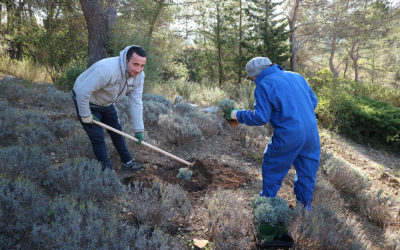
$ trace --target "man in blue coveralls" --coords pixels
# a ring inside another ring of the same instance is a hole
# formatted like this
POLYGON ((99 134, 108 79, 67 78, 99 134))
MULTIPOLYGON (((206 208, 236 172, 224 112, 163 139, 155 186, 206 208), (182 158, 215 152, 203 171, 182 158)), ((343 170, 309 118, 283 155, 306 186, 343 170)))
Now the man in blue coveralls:
POLYGON ((263 188, 260 195, 268 197, 275 197, 283 180, 293 163, 296 173, 294 188, 297 202, 302 204, 306 209, 311 209, 313 194, 320 157, 320 143, 315 111, 317 104, 317 98, 304 78, 299 74, 284 70, 281 66, 274 64, 266 57, 258 57, 251 59, 245 67, 249 77, 255 82, 256 86, 254 93, 255 99, 254 110, 242 110, 232 109, 224 117, 251 126, 260 126, 270 122, 274 130, 273 136, 265 150, 262 165, 263 188))

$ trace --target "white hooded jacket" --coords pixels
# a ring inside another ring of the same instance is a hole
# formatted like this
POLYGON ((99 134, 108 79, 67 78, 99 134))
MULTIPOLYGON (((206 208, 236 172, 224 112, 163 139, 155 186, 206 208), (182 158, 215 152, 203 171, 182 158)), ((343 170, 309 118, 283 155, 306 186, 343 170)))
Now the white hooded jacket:
POLYGON ((128 95, 130 116, 132 122, 134 131, 139 132, 144 130, 143 115, 143 107, 142 98, 145 73, 142 72, 135 78, 130 77, 126 70, 127 62, 126 58, 127 52, 131 46, 129 46, 120 52, 120 56, 102 59, 91 66, 77 78, 73 89, 75 93, 80 117, 86 117, 91 115, 90 104, 101 106, 108 106, 122 99, 124 95, 128 95))

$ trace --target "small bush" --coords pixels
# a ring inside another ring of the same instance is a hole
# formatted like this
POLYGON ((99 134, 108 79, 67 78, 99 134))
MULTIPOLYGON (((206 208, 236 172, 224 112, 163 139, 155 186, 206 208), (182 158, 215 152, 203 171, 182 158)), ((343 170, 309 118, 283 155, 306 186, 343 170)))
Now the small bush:
POLYGON ((198 112, 198 110, 197 106, 195 106, 189 103, 180 102, 180 103, 175 104, 173 109, 175 113, 177 113, 182 116, 184 116, 189 113, 192 112, 198 112))
POLYGON ((296 244, 296 248, 305 249, 365 249, 360 245, 360 240, 357 236, 352 227, 348 227, 346 219, 341 218, 330 208, 324 205, 317 205, 310 211, 297 207, 295 208, 290 226, 289 227, 289 231, 296 244))
POLYGON ((43 184, 52 195, 61 194, 71 194, 75 199, 80 200, 105 201, 112 199, 113 197, 124 193, 124 188, 117 175, 114 171, 108 169, 102 170, 102 165, 98 161, 81 158, 75 160, 71 163, 66 163, 61 166, 60 169, 52 169, 46 173, 47 178, 43 182, 43 184))
POLYGON ((51 166, 51 159, 44 154, 40 149, 32 147, 17 147, 13 146, 8 148, 0 148, 0 173, 5 174, 9 178, 14 180, 19 177, 23 177, 29 179, 33 181, 40 178, 44 172, 51 166))
POLYGON ((182 117, 174 114, 174 115, 161 115, 158 121, 158 125, 162 128, 168 142, 180 144, 185 144, 183 143, 191 142, 202 137, 202 133, 198 126, 190 119, 186 117, 182 117))
POLYGON ((170 112, 170 109, 160 102, 148 101, 144 101, 143 104, 143 111, 144 123, 147 125, 153 125, 157 124, 158 118, 159 120, 160 115, 167 114, 170 112))
POLYGON ((201 112, 197 111, 193 111, 185 114, 184 117, 188 118, 189 119, 198 126, 204 136, 213 136, 217 135, 223 130, 221 122, 218 119, 214 114, 208 114, 201 112))
POLYGON ((171 103, 168 99, 161 95, 155 94, 144 94, 142 98, 142 99, 144 102, 149 101, 160 103, 161 103, 169 110, 172 108, 171 103))
POLYGON ((0 205, 1 209, 0 216, 0 249, 29 249, 36 248, 31 245, 31 241, 30 237, 33 226, 44 220, 47 216, 48 201, 37 186, 28 181, 22 179, 11 181, 4 177, 0 177, 0 205))
POLYGON ((178 186, 169 184, 165 186, 158 183, 154 182, 152 187, 149 188, 145 187, 143 183, 135 183, 128 189, 130 202, 125 205, 128 207, 134 223, 139 226, 146 225, 163 229, 167 229, 180 224, 185 225, 188 223, 189 216, 191 212, 191 204, 185 191, 178 186))
POLYGON ((68 119, 61 119, 63 120, 56 121, 55 124, 55 130, 54 132, 57 138, 66 137, 70 136, 77 127, 77 124, 68 119))
POLYGON ((289 224, 292 214, 290 209, 286 201, 280 197, 276 196, 277 197, 254 197, 255 200, 250 203, 253 209, 254 218, 257 224, 269 224, 274 227, 279 226, 286 228, 289 224))
POLYGON ((55 85, 60 88, 64 90, 68 91, 72 90, 73 86, 74 86, 75 82, 79 75, 85 71, 85 68, 81 66, 76 66, 68 68, 67 68, 60 77, 56 80, 55 85))
POLYGON ((230 110, 235 108, 235 102, 233 100, 229 99, 224 99, 220 101, 217 106, 220 113, 225 114, 229 112, 227 111, 231 111, 230 110))
POLYGON ((376 194, 372 195, 359 194, 357 198, 357 202, 359 205, 361 211, 368 220, 379 227, 384 229, 393 222, 393 218, 391 214, 391 211, 395 204, 395 202, 390 196, 384 197, 382 194, 384 190, 379 190, 376 194))
POLYGON ((52 248, 73 249, 173 249, 177 249, 181 247, 177 240, 159 230, 146 226, 136 227, 125 224, 107 210, 98 206, 90 201, 77 201, 69 197, 65 198, 60 198, 51 203, 48 213, 48 219, 42 223, 35 225, 32 234, 33 241, 37 248, 47 248, 52 245, 52 248))
POLYGON ((252 221, 250 212, 245 208, 246 206, 244 199, 229 190, 225 191, 217 190, 219 191, 207 199, 208 223, 208 231, 212 240, 215 245, 215 249, 252 249, 250 242, 251 221, 252 221))
POLYGON ((326 180, 321 178, 317 178, 317 180, 314 191, 313 200, 313 204, 323 204, 327 205, 332 208, 339 208, 343 207, 344 202, 339 193, 332 185, 331 183, 326 180))
POLYGON ((56 154, 60 157, 67 159, 77 158, 78 157, 95 158, 95 156, 89 138, 86 134, 84 130, 81 128, 76 130, 71 134, 67 137, 61 138, 55 149, 56 154))
POLYGON ((371 185, 367 177, 366 177, 343 161, 344 160, 337 159, 331 156, 321 165, 321 170, 325 173, 327 178, 332 184, 336 189, 354 196, 356 196, 364 189, 371 185))
POLYGON ((0 112, 0 134, 1 144, 6 145, 8 145, 15 144, 16 136, 15 131, 15 127, 19 120, 21 120, 21 116, 20 114, 16 109, 9 107, 7 103, 0 103, 0 108, 3 112, 0 112))
POLYGON ((43 84, 38 87, 38 92, 34 97, 36 102, 40 105, 64 111, 68 111, 70 112, 75 110, 75 108, 71 94, 68 92, 64 92, 57 89, 54 85, 50 84, 43 84))
POLYGON ((189 181, 190 180, 193 173, 193 171, 192 171, 187 168, 180 168, 178 174, 177 173, 177 178, 187 181, 189 181))
POLYGON ((42 127, 28 126, 26 127, 18 128, 16 132, 17 132, 18 138, 18 144, 21 146, 35 147, 39 147, 43 149, 44 151, 49 152, 54 149, 53 138, 54 140, 54 134, 42 127))

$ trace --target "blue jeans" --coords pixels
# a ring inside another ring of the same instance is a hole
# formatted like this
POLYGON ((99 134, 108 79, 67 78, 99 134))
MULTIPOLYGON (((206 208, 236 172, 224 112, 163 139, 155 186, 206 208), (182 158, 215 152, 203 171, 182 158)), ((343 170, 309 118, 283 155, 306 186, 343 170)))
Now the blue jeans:
MULTIPOLYGON (((112 165, 108 156, 104 136, 103 128, 95 124, 91 124, 83 123, 79 114, 76 101, 74 98, 74 101, 79 120, 90 139, 94 153, 98 161, 99 161, 103 164, 103 168, 108 168, 112 169, 112 165)), ((121 131, 122 131, 122 127, 119 121, 117 110, 115 108, 114 104, 105 107, 96 105, 90 104, 90 109, 93 115, 98 118, 101 122, 121 131)), ((107 130, 118 153, 122 162, 126 163, 132 159, 130 154, 125 143, 123 136, 113 132, 107 130)))

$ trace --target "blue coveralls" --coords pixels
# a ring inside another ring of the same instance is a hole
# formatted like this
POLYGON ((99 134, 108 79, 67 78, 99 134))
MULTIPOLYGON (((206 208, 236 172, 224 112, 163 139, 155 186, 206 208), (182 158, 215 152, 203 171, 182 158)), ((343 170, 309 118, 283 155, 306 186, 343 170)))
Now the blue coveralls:
POLYGON ((319 136, 316 118, 314 111, 317 105, 317 98, 304 78, 295 72, 285 71, 278 65, 272 65, 264 70, 254 81, 256 85, 254 93, 256 102, 255 101, 254 110, 242 110, 237 112, 237 120, 241 123, 252 126, 263 125, 269 122, 274 128, 274 133, 271 140, 265 149, 262 166, 263 188, 261 195, 269 197, 275 197, 280 188, 283 180, 293 163, 298 177, 294 184, 294 191, 297 201, 301 203, 310 210, 320 157, 320 145, 319 136))

